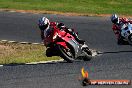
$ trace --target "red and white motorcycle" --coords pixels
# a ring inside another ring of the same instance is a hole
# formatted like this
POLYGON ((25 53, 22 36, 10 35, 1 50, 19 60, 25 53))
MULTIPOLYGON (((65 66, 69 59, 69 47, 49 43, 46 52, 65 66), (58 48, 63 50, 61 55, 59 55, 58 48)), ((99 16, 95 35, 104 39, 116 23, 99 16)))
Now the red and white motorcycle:
POLYGON ((46 55, 48 57, 55 56, 59 56, 61 57, 68 62, 72 62, 77 59, 82 59, 87 61, 91 60, 92 56, 92 52, 91 52, 86 44, 82 45, 79 44, 72 35, 68 33, 63 30, 60 30, 56 27, 55 26, 53 31, 52 29, 52 31, 45 39, 45 44, 49 45, 47 46, 46 55))
POLYGON ((122 28, 121 29, 121 33, 122 41, 127 42, 131 45, 132 45, 132 24, 128 23, 127 24, 123 24, 122 28))

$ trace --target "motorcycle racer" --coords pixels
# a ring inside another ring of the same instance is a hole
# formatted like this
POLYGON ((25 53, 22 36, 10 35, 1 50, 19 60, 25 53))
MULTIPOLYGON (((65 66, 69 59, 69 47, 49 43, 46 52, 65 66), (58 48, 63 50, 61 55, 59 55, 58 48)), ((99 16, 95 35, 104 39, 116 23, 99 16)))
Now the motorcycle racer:
POLYGON ((127 24, 128 23, 132 24, 132 20, 128 20, 127 18, 122 18, 117 16, 117 14, 113 14, 111 17, 111 21, 113 24, 112 28, 115 34, 118 41, 117 42, 118 44, 122 44, 121 30, 121 27, 124 25, 122 24, 127 24))
MULTIPOLYGON (((48 18, 44 17, 43 17, 39 19, 38 25, 41 32, 41 38, 43 42, 44 40, 44 43, 46 43, 45 41, 44 38, 49 35, 52 31, 52 29, 53 31, 55 27, 59 28, 60 30, 64 30, 69 33, 73 36, 74 36, 77 42, 83 45, 85 41, 80 39, 79 38, 77 34, 72 30, 74 29, 67 28, 63 23, 51 22, 50 22, 48 18)), ((48 44, 46 44, 44 44, 46 45, 48 44)))

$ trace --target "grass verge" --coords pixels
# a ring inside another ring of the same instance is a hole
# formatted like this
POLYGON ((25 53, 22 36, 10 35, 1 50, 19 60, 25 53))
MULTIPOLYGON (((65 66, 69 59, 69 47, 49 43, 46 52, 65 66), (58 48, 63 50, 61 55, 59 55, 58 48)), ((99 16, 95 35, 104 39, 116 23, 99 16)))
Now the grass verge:
POLYGON ((37 10, 44 11, 42 10, 47 11, 54 11, 68 13, 66 12, 75 13, 79 13, 83 14, 82 13, 86 15, 91 14, 109 14, 116 13, 122 15, 132 15, 132 10, 131 12, 132 5, 132 1, 130 0, 0 0, 0 8, 7 9, 11 9, 28 10, 37 10))
POLYGON ((15 63, 19 64, 18 63, 20 64, 33 62, 42 61, 54 60, 58 60, 61 58, 59 57, 50 57, 50 58, 45 56, 45 49, 47 48, 43 47, 45 46, 39 45, 25 44, 13 43, 0 42, 0 64, 17 64, 15 63))

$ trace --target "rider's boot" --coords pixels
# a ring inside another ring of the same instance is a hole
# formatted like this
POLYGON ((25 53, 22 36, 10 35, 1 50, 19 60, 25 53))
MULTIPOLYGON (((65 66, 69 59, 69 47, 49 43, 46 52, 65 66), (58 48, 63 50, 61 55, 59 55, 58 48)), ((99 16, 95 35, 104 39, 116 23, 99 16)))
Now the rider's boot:
POLYGON ((81 48, 82 49, 87 49, 85 48, 89 49, 87 45, 86 45, 84 40, 77 38, 76 37, 76 41, 80 44, 82 45, 81 48))
POLYGON ((74 32, 72 32, 72 34, 77 42, 80 44, 84 45, 85 43, 85 41, 79 38, 77 34, 74 32))

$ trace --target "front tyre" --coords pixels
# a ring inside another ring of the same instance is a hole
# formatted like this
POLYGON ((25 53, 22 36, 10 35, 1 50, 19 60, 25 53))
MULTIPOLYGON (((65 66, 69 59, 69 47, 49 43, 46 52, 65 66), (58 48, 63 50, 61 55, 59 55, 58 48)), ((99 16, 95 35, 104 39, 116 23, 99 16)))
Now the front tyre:
POLYGON ((88 49, 88 48, 84 48, 86 49, 83 49, 83 53, 85 54, 83 58, 84 61, 90 61, 92 58, 92 54, 91 50, 88 49))
POLYGON ((132 35, 131 33, 128 37, 128 41, 131 46, 132 44, 132 35))
POLYGON ((61 57, 65 60, 70 63, 72 63, 74 60, 75 59, 74 54, 71 49, 65 49, 63 46, 59 45, 58 44, 58 48, 60 52, 60 57, 61 57))

